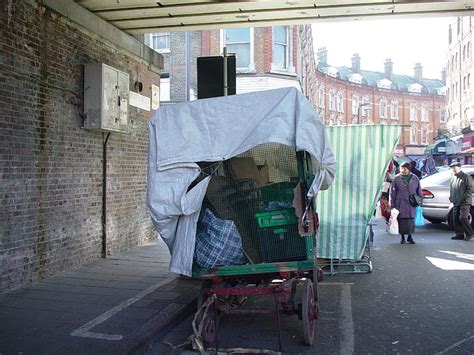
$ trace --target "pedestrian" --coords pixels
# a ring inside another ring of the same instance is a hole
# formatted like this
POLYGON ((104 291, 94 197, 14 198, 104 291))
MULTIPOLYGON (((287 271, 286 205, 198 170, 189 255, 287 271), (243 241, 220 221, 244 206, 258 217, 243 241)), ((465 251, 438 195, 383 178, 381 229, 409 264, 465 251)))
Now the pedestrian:
POLYGON ((452 170, 453 176, 450 185, 450 195, 449 200, 453 203, 454 225, 456 233, 457 234, 450 239, 457 240, 471 240, 473 231, 469 219, 472 195, 472 179, 470 175, 464 173, 461 168, 461 164, 458 162, 454 162, 449 166, 452 170))
POLYGON ((409 201, 417 196, 417 199, 421 201, 423 197, 422 191, 418 177, 411 172, 411 166, 408 162, 404 162, 400 165, 401 173, 396 175, 391 187, 391 206, 399 211, 398 219, 399 229, 401 236, 400 244, 410 243, 411 244, 415 244, 413 237, 415 226, 414 220, 416 207, 409 201), (405 240, 405 235, 407 235, 406 243, 405 240), (415 195, 413 196, 410 200, 410 195, 415 195))
POLYGON ((411 161, 411 166, 410 171, 420 179, 421 179, 422 175, 421 171, 418 168, 417 170, 417 165, 415 161, 411 161))

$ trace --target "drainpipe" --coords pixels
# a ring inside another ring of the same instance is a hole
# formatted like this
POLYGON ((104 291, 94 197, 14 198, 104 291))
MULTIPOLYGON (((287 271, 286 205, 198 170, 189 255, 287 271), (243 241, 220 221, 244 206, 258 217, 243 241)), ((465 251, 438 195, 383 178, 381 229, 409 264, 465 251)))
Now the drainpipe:
POLYGON ((185 34, 184 58, 185 62, 185 101, 190 101, 190 70, 189 66, 190 54, 190 35, 188 31, 186 31, 185 34))
POLYGON ((105 258, 107 257, 107 204, 106 206, 107 198, 107 143, 110 136, 110 131, 107 135, 103 144, 103 166, 102 187, 103 185, 102 194, 102 257, 105 258))
POLYGON ((228 61, 227 49, 225 46, 223 49, 223 54, 224 58, 223 63, 223 96, 228 96, 228 69, 227 71, 228 64, 227 59, 228 61))

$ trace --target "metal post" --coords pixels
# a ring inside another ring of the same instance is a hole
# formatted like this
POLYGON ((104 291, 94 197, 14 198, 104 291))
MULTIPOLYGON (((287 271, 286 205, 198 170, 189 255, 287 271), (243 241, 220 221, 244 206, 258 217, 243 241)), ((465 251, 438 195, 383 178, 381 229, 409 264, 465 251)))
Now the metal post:
POLYGON ((223 96, 228 96, 228 79, 227 72, 228 74, 227 67, 227 60, 228 56, 227 53, 227 49, 225 46, 223 49, 224 60, 223 63, 223 87, 224 91, 223 92, 223 96))
POLYGON ((190 59, 190 34, 187 30, 185 33, 185 46, 184 50, 185 54, 184 56, 185 66, 185 101, 190 101, 190 67, 189 63, 190 59))

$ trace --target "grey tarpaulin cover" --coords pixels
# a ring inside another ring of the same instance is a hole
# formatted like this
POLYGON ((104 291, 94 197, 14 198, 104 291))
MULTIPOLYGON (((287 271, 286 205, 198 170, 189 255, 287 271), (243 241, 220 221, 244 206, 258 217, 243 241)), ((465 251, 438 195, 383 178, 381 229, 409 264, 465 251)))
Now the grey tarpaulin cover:
POLYGON ((315 196, 321 188, 327 188, 334 178, 336 163, 324 129, 324 125, 302 93, 294 88, 279 89, 189 102, 158 108, 149 123, 148 186, 147 202, 154 225, 168 246, 171 254, 170 271, 185 275, 191 276, 197 221, 210 177, 204 179, 188 191, 189 185, 200 175, 200 169, 196 162, 227 160, 260 144, 272 142, 293 146, 298 150, 304 150, 311 154, 317 166, 313 183, 308 192, 309 197, 315 196))

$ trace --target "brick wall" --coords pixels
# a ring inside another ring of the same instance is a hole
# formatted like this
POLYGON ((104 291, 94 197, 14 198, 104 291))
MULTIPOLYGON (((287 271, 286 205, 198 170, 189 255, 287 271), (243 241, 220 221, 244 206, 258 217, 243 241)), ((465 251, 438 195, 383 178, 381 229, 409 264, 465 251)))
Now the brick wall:
MULTIPOLYGON (((163 53, 164 59, 164 71, 169 72, 170 84, 170 101, 175 102, 186 101, 186 70, 185 53, 186 43, 185 38, 186 32, 171 32, 170 43, 171 53, 163 53)), ((190 92, 195 94, 197 97, 197 57, 201 56, 201 52, 203 49, 203 43, 201 39, 201 32, 197 31, 189 32, 189 84, 190 92)), ((207 37, 204 45, 209 51, 209 40, 207 37)))
MULTIPOLYGON (((55 14, 41 6, 34 7, 23 1, 1 1, 0 54, 0 193, 2 203, 0 209, 0 291, 16 287, 24 283, 46 277, 59 271, 73 268, 101 256, 102 240, 102 164, 104 133, 81 129, 80 94, 83 89, 83 65, 90 62, 102 62, 130 74, 130 87, 133 91, 135 81, 143 82, 143 95, 150 95, 150 85, 159 81, 159 75, 150 71, 147 64, 118 47, 55 14)), ((152 113, 129 106, 131 134, 112 133, 108 141, 107 216, 107 254, 113 254, 141 244, 154 237, 146 206, 147 122, 152 113)))

